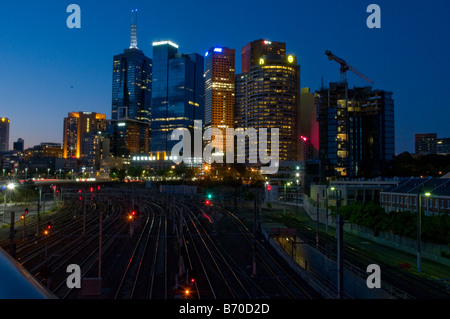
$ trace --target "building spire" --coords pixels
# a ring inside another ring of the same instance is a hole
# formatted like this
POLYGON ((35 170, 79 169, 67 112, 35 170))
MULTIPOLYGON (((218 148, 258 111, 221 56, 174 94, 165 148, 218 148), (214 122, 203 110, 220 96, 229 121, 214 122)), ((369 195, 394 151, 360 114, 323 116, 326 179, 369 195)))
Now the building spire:
POLYGON ((135 9, 130 12, 132 12, 131 29, 131 30, 130 49, 135 48, 137 49, 137 9, 135 9))

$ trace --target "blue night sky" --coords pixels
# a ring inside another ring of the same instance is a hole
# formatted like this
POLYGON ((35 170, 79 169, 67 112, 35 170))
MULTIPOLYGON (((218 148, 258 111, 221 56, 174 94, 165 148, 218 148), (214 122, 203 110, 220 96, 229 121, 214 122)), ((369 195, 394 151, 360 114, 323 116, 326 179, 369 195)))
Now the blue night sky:
MULTIPOLYGON (((10 143, 22 137, 27 148, 42 142, 63 142, 63 119, 70 111, 86 111, 99 112, 111 117, 112 63, 113 55, 121 53, 129 46, 131 9, 138 8, 138 46, 147 56, 152 57, 152 41, 169 39, 179 45, 179 51, 185 53, 196 52, 202 54, 215 44, 236 49, 236 71, 240 72, 240 50, 247 43, 260 38, 287 43, 287 53, 297 55, 301 67, 301 87, 309 87, 313 90, 319 89, 322 76, 325 83, 340 80, 338 63, 328 60, 324 53, 326 49, 343 58, 362 73, 374 80, 374 88, 394 91, 396 129, 396 153, 414 150, 414 133, 436 132, 439 137, 450 137, 450 97, 448 93, 450 68, 450 37, 449 1, 402 1, 398 0, 342 1, 327 0, 307 1, 299 0, 277 1, 260 0, 192 1, 132 0, 128 1, 45 0, 41 1, 3 1, 0 5, 0 115, 11 119, 10 143), (71 2, 81 6, 81 29, 68 29, 66 8, 71 2), (366 8, 371 2, 381 6, 381 29, 368 29, 366 8)), ((362 86, 368 83, 349 72, 348 79, 350 86, 362 86)))

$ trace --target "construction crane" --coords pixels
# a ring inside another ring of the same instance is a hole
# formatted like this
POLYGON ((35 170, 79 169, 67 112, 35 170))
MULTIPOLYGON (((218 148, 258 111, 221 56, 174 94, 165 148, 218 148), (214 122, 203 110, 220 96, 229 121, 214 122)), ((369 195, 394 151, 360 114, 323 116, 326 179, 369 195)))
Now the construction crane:
POLYGON ((330 61, 333 60, 340 64, 341 81, 344 83, 346 82, 346 73, 349 69, 351 71, 363 79, 372 84, 374 84, 372 80, 365 76, 353 67, 346 62, 346 61, 341 58, 338 57, 331 52, 331 51, 327 50, 325 53, 328 57, 330 61))

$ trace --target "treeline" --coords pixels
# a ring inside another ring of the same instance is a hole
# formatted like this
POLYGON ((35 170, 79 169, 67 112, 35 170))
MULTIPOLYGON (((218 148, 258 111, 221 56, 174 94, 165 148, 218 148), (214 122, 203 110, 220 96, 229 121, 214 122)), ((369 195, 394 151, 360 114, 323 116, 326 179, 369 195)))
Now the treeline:
MULTIPOLYGON (((378 204, 372 202, 365 205, 354 203, 344 206, 339 207, 339 212, 343 217, 345 221, 365 227, 377 232, 391 232, 394 234, 415 239, 417 235, 417 213, 408 211, 385 213, 384 209, 378 204)), ((442 214, 438 216, 427 216, 423 215, 421 220, 422 228, 421 236, 423 241, 439 244, 450 244, 450 218, 449 214, 442 214)), ((335 207, 333 207, 333 215, 335 211, 335 207)))
POLYGON ((449 172, 450 172, 450 155, 438 155, 434 154, 418 156, 412 156, 409 152, 404 152, 394 157, 391 167, 390 176, 405 177, 415 177, 426 176, 439 177, 449 172))

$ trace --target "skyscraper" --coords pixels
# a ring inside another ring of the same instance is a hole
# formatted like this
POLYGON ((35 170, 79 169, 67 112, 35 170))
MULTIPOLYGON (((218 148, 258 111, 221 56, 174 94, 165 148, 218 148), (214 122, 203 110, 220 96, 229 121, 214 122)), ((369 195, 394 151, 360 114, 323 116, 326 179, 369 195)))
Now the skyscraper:
POLYGON ((70 112, 66 118, 64 118, 63 158, 80 158, 84 155, 89 154, 88 150, 83 150, 83 144, 87 145, 85 139, 90 136, 92 137, 99 132, 104 132, 106 128, 106 115, 93 112, 70 112))
POLYGON ((235 81, 235 50, 224 47, 211 47, 205 54, 205 105, 204 124, 205 128, 211 127, 215 128, 219 128, 223 130, 223 151, 226 151, 226 143, 227 139, 225 133, 225 128, 234 128, 235 81))
POLYGON ((152 65, 152 60, 146 56, 137 46, 137 14, 135 13, 132 19, 131 28, 131 38, 129 48, 124 50, 124 53, 114 56, 113 61, 113 76, 112 99, 112 120, 132 119, 150 123, 151 117, 152 65))
POLYGON ((24 150, 24 140, 22 138, 18 138, 18 140, 17 141, 13 143, 13 150, 19 152, 23 152, 24 150))
POLYGON ((4 152, 9 151, 9 138, 10 124, 10 120, 7 118, 3 117, 1 118, 0 119, 0 152, 4 152))
POLYGON ((319 124, 319 156, 321 163, 322 177, 348 177, 352 178, 359 177, 371 178, 385 175, 395 154, 394 117, 394 104, 391 91, 374 90, 370 87, 348 89, 346 81, 338 83, 330 83, 329 88, 322 88, 318 93, 317 103, 319 124))
POLYGON ((236 76, 235 126, 243 128, 254 128, 258 130, 262 128, 279 128, 279 161, 296 161, 300 159, 299 148, 299 111, 300 89, 300 68, 294 55, 285 56, 283 50, 280 54, 270 54, 259 56, 257 65, 250 65, 250 71, 236 76))
POLYGON ((282 42, 275 42, 261 39, 250 42, 242 48, 241 53, 242 57, 241 72, 245 73, 250 71, 251 67, 259 64, 259 60, 262 56, 267 55, 276 55, 284 57, 286 53, 286 44, 282 42))
POLYGON ((178 141, 170 141, 170 133, 176 128, 182 128, 193 129, 194 121, 203 119, 204 104, 203 57, 195 53, 189 54, 184 54, 178 53, 178 45, 170 41, 159 41, 153 43, 152 107, 151 134, 151 152, 169 152, 178 141))

